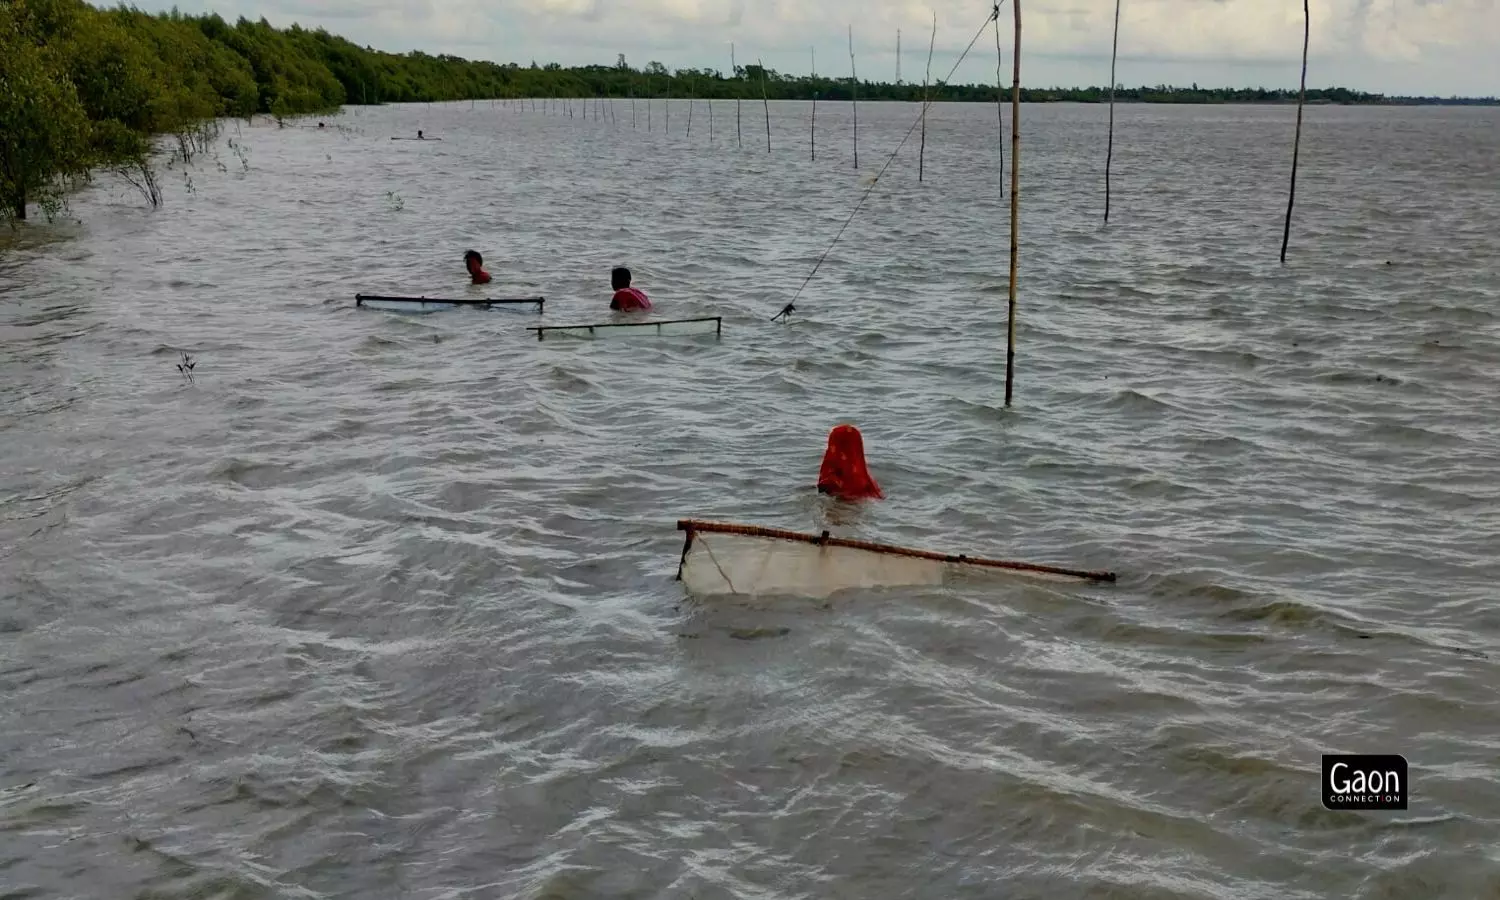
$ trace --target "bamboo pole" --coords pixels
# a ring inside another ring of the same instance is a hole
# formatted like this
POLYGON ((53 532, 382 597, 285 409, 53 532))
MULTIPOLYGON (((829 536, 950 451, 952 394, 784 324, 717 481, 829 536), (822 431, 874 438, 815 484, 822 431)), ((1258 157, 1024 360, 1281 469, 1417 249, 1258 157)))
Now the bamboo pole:
MULTIPOLYGON (((737 140, 740 147, 743 148, 742 124, 742 90, 736 90, 736 120, 737 140)), ((732 42, 731 49, 732 74, 738 82, 739 79, 737 64, 735 58, 735 50, 734 45, 732 42)))
POLYGON ((935 47, 936 15, 934 11, 927 64, 924 79, 923 105, 921 115, 921 140, 919 154, 919 182, 924 181, 925 165, 925 150, 926 124, 929 101, 928 91, 931 71, 931 64, 935 47))
POLYGON ((855 57, 852 36, 852 24, 848 29, 849 41, 849 48, 851 64, 851 95, 853 115, 853 133, 854 167, 858 170, 858 130, 857 107, 857 89, 858 85, 857 72, 855 68, 855 57))
POLYGON ((696 75, 690 81, 690 87, 689 106, 686 137, 690 139, 692 123, 696 84, 696 75))
POLYGON ((765 113, 767 148, 768 154, 772 151, 771 141, 771 133, 767 84, 767 71, 762 60, 758 58, 758 63, 761 68, 763 101, 765 113))
POLYGON ((1005 197, 1004 179, 1004 171, 1005 163, 1003 126, 1004 112, 1003 63, 1003 52, 1001 48, 1001 41, 998 8, 994 16, 997 57, 997 144, 999 151, 1000 173, 1000 199, 1005 197))
POLYGON ((811 161, 816 162, 816 119, 818 92, 816 82, 816 69, 815 46, 810 49, 811 65, 811 77, 813 84, 813 93, 810 133, 811 161))
MULTIPOLYGON (((1005 407, 1011 406, 1013 391, 1016 307, 1017 303, 1017 277, 1019 250, 1019 161, 1020 139, 1019 133, 1021 86, 1020 78, 1022 25, 1021 0, 1012 0, 1014 15, 1014 45, 1012 105, 1011 212, 1009 297, 1008 302, 1005 407)), ((998 4, 995 8, 998 17, 998 4)))
POLYGON ((1300 135, 1305 101, 1309 46, 1310 42, 1310 15, 1309 0, 1304 0, 1304 42, 1301 83, 1294 140, 1294 151, 1288 204, 1284 228, 1283 241, 1280 254, 1280 262, 1285 265, 1288 248, 1292 213, 1295 197, 1296 179, 1300 147, 1300 135))
POLYGON ((1104 215, 1104 224, 1108 224, 1111 205, 1111 174, 1116 92, 1116 76, 1121 0, 1116 0, 1112 54, 1110 88, 1109 123, 1105 177, 1106 193, 1104 215))

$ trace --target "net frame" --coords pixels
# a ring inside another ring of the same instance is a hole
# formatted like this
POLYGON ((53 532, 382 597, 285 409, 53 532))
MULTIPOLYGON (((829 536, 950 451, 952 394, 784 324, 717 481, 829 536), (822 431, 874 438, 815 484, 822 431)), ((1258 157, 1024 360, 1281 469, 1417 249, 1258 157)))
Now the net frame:
MULTIPOLYGON (((662 335, 661 326, 708 322, 714 322, 713 334, 717 340, 722 336, 722 316, 629 323, 600 323, 577 325, 535 326, 527 329, 536 332, 539 340, 544 340, 547 332, 575 333, 579 336, 596 337, 596 330, 609 330, 647 328, 655 327, 658 336, 662 335)), ((677 336, 703 336, 709 332, 690 332, 677 336)))
POLYGON ((426 312, 457 308, 470 308, 488 310, 498 307, 508 309, 530 304, 535 306, 538 316, 544 313, 545 297, 525 298, 444 298, 412 297, 356 294, 356 307, 392 311, 426 312), (409 310, 389 307, 383 304, 409 304, 416 308, 409 310))
POLYGON ((757 537, 803 543, 823 547, 838 547, 912 559, 1034 574, 1056 576, 1097 583, 1115 583, 1118 575, 1111 571, 1094 571, 1024 562, 975 557, 964 554, 951 554, 873 542, 833 537, 827 530, 814 534, 758 526, 687 519, 677 521, 677 530, 686 533, 675 581, 683 581, 683 570, 698 533, 757 537))

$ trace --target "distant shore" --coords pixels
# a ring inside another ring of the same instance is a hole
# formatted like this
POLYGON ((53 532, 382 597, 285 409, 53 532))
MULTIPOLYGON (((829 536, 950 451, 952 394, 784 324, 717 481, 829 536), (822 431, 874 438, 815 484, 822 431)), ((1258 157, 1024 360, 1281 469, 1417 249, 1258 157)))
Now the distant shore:
MULTIPOLYGON (((1156 105, 1294 105, 1299 101, 1295 92, 1266 92, 1272 96, 1255 96, 1255 91, 1196 91, 1168 88, 1165 93, 1154 90, 1143 92, 1117 92, 1117 104, 1156 105)), ((1500 98, 1434 97, 1413 97, 1374 95, 1328 96, 1329 92, 1309 91, 1306 103, 1310 106, 1500 106, 1500 98)), ((670 100, 677 101, 742 99, 759 103, 761 96, 747 97, 708 95, 695 92, 662 91, 649 94, 581 93, 551 93, 510 99, 524 102, 534 100, 670 100)), ((1057 103, 1108 104, 1108 92, 1097 93, 1092 89, 1023 89, 1022 103, 1057 103)), ((931 102, 996 103, 995 87, 953 86, 941 92, 933 91, 931 102)), ((878 91, 881 86, 861 83, 858 100, 862 102, 921 102, 921 97, 911 97, 896 84, 890 92, 878 91)), ((847 91, 801 92, 783 90, 766 98, 772 101, 850 101, 847 91)), ((1001 98, 1008 103, 1012 94, 1007 87, 1001 98)), ((373 105, 350 102, 348 106, 373 105)), ((505 98, 477 98, 484 100, 505 98)))

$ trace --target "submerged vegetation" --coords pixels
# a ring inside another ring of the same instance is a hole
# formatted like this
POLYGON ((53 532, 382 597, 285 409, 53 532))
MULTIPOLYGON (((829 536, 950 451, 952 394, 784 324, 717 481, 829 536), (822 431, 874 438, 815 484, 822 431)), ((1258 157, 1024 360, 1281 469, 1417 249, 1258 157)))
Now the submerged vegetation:
MULTIPOLYGON (((333 110, 342 105, 534 97, 581 98, 606 97, 795 100, 863 100, 996 102, 994 85, 876 83, 856 79, 782 74, 760 65, 735 66, 729 75, 710 69, 670 69, 656 61, 636 70, 620 54, 615 65, 574 67, 503 64, 419 53, 392 54, 361 47, 321 30, 273 28, 266 20, 229 23, 217 15, 148 14, 126 6, 103 10, 79 0, 0 0, 0 219, 25 219, 28 202, 51 214, 59 209, 67 189, 101 168, 119 174, 154 205, 162 197, 152 158, 157 136, 166 136, 173 157, 185 162, 210 149, 222 119, 266 114, 278 118, 333 110)), ((1116 88, 1116 100, 1159 103, 1291 103, 1299 98, 1294 90, 1204 89, 1189 87, 1116 88)), ((1384 97, 1336 88, 1306 91, 1308 103, 1497 102, 1384 97)), ((1108 88, 1021 89, 1022 102, 1100 102, 1109 100, 1108 88)), ((242 165, 248 165, 242 150, 232 147, 242 165)))

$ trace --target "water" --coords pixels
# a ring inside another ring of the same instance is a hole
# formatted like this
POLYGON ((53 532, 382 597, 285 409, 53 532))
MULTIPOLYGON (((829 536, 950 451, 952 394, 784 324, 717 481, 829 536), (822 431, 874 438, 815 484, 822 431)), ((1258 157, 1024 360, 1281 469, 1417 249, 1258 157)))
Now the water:
POLYGON ((688 139, 685 102, 609 122, 463 104, 355 110, 322 129, 229 126, 246 162, 229 149, 164 173, 168 202, 155 213, 108 178, 74 198, 77 224, 33 225, 0 239, 0 692, 0 895, 7 897, 271 898, 1474 898, 1500 896, 1500 612, 1496 612, 1500 379, 1500 112, 1480 109, 1309 109, 1289 266, 1277 264, 1294 111, 1280 108, 1119 108, 1113 224, 1102 230, 1103 107, 1026 108, 1016 404, 1002 408, 1008 207, 999 197, 994 107, 937 107, 929 123, 926 184, 915 182, 915 134, 782 325, 767 322, 801 283, 915 114, 912 106, 862 105, 859 171, 851 163, 847 106, 819 104, 819 159, 808 159, 806 105, 772 105, 773 153, 765 153, 763 109, 747 103, 739 149, 732 104, 698 105, 688 139), (1120 572, 1112 587, 1000 584, 838 596, 829 603, 692 601, 673 580, 685 516, 813 530, 837 519, 840 534, 1120 572), (355 292, 547 296, 547 324, 602 321, 614 264, 630 265, 664 317, 725 316, 723 340, 535 342, 536 315, 461 311, 418 317, 354 310, 355 292), (1408 812, 1326 812, 1319 803, 1319 758, 1326 752, 1404 753, 1414 781, 1408 812), (811 489, 828 428, 857 422, 889 499, 854 513, 826 507, 811 489), (480 249, 496 283, 465 285, 461 254, 480 249), (191 384, 176 369, 183 349, 197 360, 191 384), (420 128, 444 142, 391 142, 420 128))

